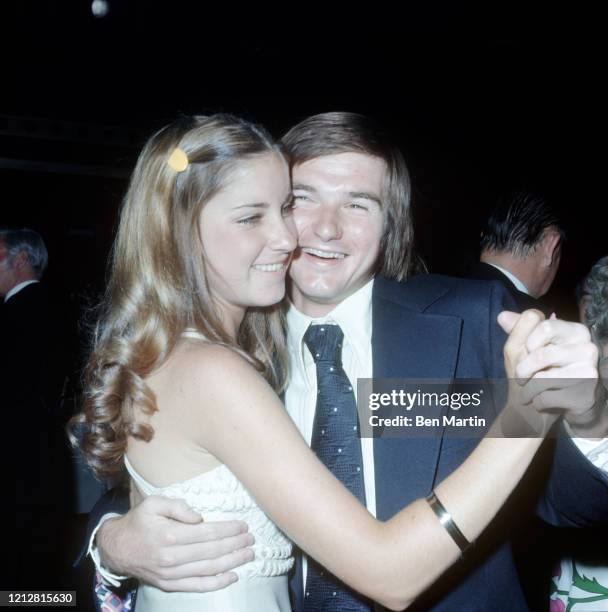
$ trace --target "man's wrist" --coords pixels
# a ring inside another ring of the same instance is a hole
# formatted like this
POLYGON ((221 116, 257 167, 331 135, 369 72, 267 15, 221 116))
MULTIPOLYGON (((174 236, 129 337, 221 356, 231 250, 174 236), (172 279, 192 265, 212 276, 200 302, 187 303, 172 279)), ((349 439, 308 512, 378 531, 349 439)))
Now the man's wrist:
POLYGON ((565 418, 565 424, 566 430, 571 437, 598 441, 608 437, 608 404, 604 402, 593 407, 581 415, 575 417, 571 415, 565 418))
POLYGON ((121 586, 121 582, 129 577, 121 574, 121 568, 111 567, 106 566, 106 555, 103 547, 98 545, 105 540, 104 536, 108 536, 108 530, 110 530, 117 519, 122 518, 120 514, 108 513, 101 518, 100 521, 93 531, 90 539, 88 553, 94 562, 95 566, 105 583, 117 587, 121 586))

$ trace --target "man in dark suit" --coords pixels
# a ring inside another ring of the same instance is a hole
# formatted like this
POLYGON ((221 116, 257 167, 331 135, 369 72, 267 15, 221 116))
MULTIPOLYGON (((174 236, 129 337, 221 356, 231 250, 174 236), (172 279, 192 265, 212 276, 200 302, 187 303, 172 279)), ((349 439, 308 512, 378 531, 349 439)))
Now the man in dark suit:
POLYGON ((19 313, 19 317, 25 319, 29 314, 32 318, 32 324, 36 325, 36 317, 31 315, 39 314, 40 309, 35 306, 39 301, 34 297, 40 288, 40 281, 46 269, 48 261, 48 253, 45 245, 39 234, 29 229, 11 230, 3 228, 0 232, 0 297, 3 301, 4 305, 3 313, 19 313), (24 291, 29 287, 30 291, 24 291))
POLYGON ((52 341, 53 327, 48 293, 42 279, 47 266, 48 256, 46 246, 38 233, 30 229, 0 230, 0 298, 3 302, 0 312, 0 370, 2 378, 3 417, 8 424, 6 438, 11 448, 11 475, 15 480, 15 523, 18 535, 17 550, 11 561, 11 569, 16 575, 10 587, 44 588, 52 586, 58 543, 54 535, 57 531, 55 508, 53 444, 55 439, 52 416, 52 402, 58 393, 57 381, 53 379, 54 363, 52 341), (34 549, 40 561, 32 565, 31 554, 34 549))
POLYGON ((467 277, 485 280, 496 280, 502 283, 512 295, 520 311, 530 308, 540 309, 550 315, 549 309, 538 300, 549 291, 559 267, 564 233, 557 216, 546 199, 537 194, 520 191, 513 191, 502 195, 489 217, 481 236, 481 245, 480 261, 468 271, 467 277))
MULTIPOLYGON (((565 235, 557 215, 547 200, 539 194, 523 191, 512 191, 501 194, 482 231, 480 243, 480 261, 467 271, 465 277, 500 282, 512 296, 519 312, 531 308, 540 309, 548 318, 553 311, 540 299, 548 292, 557 272, 561 257, 561 249, 565 235)), ((558 531, 536 517, 521 526, 522 538, 516 541, 514 548, 528 602, 534 602, 533 607, 541 608, 546 606, 548 578, 556 560, 551 552, 555 541, 559 538, 558 531)), ((537 480, 542 481, 544 471, 539 464, 550 465, 552 453, 548 442, 537 459, 537 480)))
POLYGON ((0 329, 2 341, 1 357, 4 392, 21 405, 27 405, 27 410, 10 410, 13 418, 26 422, 35 417, 40 417, 48 413, 46 393, 49 361, 48 340, 50 331, 49 302, 46 287, 40 282, 47 266, 48 254, 42 238, 34 231, 27 229, 0 231, 0 298, 3 303, 0 312, 0 329))
MULTIPOLYGON (((317 388, 314 357, 304 337, 311 325, 338 325, 342 331, 342 366, 353 387, 359 378, 496 378, 504 376, 502 352, 505 337, 495 321, 500 311, 516 306, 500 285, 431 276, 406 279, 412 267, 412 228, 409 206, 409 178, 402 156, 366 118, 347 113, 331 113, 309 118, 288 132, 283 141, 293 162, 294 216, 300 244, 290 270, 290 306, 287 316, 292 375, 285 399, 287 410, 308 442, 314 437, 317 388)), ((225 532, 222 540, 211 531, 219 526, 198 522, 177 503, 150 498, 125 516, 106 520, 96 535, 102 562, 119 573, 134 575, 167 590, 208 590, 226 585, 227 571, 247 558, 238 548, 242 536, 225 532), (189 535, 174 548, 163 541, 164 529, 175 519, 191 523, 180 527, 180 533, 189 535), (173 563, 164 566, 155 560, 169 553, 173 563), (214 575, 214 582, 199 578, 214 575), (208 544, 213 535, 215 549, 208 544)), ((428 495, 439 481, 461 464, 475 446, 475 439, 428 437, 404 439, 360 439, 362 501, 378 518, 387 519, 413 499, 428 495)), ((423 608, 441 610, 526 610, 504 529, 487 539, 424 597, 423 608)), ((569 439, 562 442, 562 454, 581 475, 566 487, 558 476, 544 511, 549 519, 558 519, 556 508, 573 522, 585 520, 577 506, 581 495, 608 493, 608 483, 584 458, 569 439)), ((294 606, 297 610, 330 609, 325 603, 307 604, 311 576, 317 581, 320 569, 304 557, 293 578, 294 606)), ((115 502, 95 511, 92 524, 107 510, 127 508, 115 502)), ((354 598, 348 609, 369 610, 369 603, 354 598)), ((604 505, 585 518, 593 521, 608 508, 608 494, 604 505)), ((322 456, 322 449, 313 440, 313 448, 322 456)), ((338 584, 328 595, 344 590, 338 584)), ((550 325, 573 325, 555 322, 550 325)))

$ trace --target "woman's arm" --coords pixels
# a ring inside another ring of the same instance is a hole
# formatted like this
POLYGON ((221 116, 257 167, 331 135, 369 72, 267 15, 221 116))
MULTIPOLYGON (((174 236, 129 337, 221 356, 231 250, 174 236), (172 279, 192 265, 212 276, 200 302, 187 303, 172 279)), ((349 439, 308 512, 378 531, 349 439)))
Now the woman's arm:
MULTIPOLYGON (((386 523, 377 522, 315 457, 300 435, 275 394, 257 373, 237 355, 220 347, 204 346, 180 368, 183 400, 192 419, 191 431, 196 433, 196 441, 229 467, 250 491, 271 519, 304 550, 346 583, 389 608, 400 609, 408 605, 458 559, 460 551, 424 500, 415 501, 386 523)), ((520 479, 541 443, 540 439, 487 439, 483 440, 463 465, 436 488, 437 495, 469 541, 474 540, 495 515, 520 479)))

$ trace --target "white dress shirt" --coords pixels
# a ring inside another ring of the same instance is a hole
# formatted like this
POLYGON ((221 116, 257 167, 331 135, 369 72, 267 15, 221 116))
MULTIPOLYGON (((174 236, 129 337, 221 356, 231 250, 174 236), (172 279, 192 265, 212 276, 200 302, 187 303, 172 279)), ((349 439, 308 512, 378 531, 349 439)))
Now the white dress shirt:
POLYGON ((528 295, 531 295, 529 291, 522 281, 510 272, 507 270, 493 263, 488 264, 496 268, 508 278, 518 290, 528 295))

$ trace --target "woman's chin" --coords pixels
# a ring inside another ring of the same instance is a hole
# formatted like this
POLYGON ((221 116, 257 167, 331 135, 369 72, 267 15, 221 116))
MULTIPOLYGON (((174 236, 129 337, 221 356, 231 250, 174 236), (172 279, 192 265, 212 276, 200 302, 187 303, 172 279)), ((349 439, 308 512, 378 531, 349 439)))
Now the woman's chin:
POLYGON ((254 299, 250 305, 250 307, 269 307, 277 304, 282 301, 286 293, 284 285, 281 289, 272 290, 268 290, 264 292, 260 292, 254 299))

